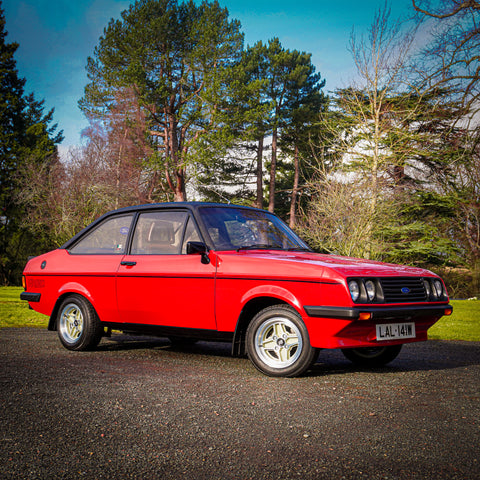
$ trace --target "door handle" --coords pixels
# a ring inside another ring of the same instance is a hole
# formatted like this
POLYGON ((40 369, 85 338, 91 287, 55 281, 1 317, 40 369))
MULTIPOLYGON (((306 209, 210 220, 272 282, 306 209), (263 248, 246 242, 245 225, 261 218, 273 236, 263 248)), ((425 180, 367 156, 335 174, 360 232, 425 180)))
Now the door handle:
POLYGON ((121 261, 121 265, 124 266, 135 266, 136 264, 136 262, 134 261, 121 261))

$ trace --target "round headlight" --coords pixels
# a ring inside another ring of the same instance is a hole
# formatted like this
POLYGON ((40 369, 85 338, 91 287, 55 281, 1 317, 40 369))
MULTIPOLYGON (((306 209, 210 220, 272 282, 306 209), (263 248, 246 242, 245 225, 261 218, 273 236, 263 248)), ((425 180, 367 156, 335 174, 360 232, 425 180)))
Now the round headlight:
POLYGON ((376 294, 376 290, 374 282, 372 280, 368 280, 365 282, 365 286, 367 294, 369 301, 373 301, 373 298, 374 300, 376 294))
POLYGON ((358 282, 354 280, 352 280, 348 282, 349 289, 351 297, 354 302, 357 301, 360 295, 360 288, 358 282))
POLYGON ((443 286, 440 280, 435 280, 434 283, 434 287, 436 291, 436 293, 438 297, 442 297, 443 295, 443 286))

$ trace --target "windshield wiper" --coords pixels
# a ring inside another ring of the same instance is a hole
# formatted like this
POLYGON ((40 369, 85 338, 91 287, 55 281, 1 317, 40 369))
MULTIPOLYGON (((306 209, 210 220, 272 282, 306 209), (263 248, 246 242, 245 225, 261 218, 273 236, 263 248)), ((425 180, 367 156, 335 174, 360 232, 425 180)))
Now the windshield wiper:
POLYGON ((241 250, 270 250, 268 249, 282 250, 282 248, 277 246, 266 244, 252 244, 254 245, 241 246, 237 248, 237 252, 241 250))
POLYGON ((306 247, 291 247, 293 248, 288 248, 287 251, 291 251, 308 252, 312 252, 312 250, 310 248, 306 247))

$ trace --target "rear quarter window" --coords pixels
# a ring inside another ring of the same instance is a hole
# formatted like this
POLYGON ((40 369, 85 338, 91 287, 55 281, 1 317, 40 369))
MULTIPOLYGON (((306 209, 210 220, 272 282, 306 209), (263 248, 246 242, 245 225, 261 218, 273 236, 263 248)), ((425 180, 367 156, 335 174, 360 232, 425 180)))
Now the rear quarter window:
POLYGON ((69 249, 69 252, 73 254, 109 254, 116 255, 125 253, 128 236, 131 226, 133 215, 126 215, 108 219, 81 238, 74 246, 69 249))

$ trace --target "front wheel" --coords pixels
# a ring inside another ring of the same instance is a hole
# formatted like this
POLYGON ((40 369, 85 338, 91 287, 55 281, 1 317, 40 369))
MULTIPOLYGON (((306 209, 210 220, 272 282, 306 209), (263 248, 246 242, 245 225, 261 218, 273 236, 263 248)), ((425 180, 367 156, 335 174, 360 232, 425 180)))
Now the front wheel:
POLYGON ((280 377, 291 377, 298 376, 305 372, 316 359, 319 351, 310 345, 308 332, 304 323, 296 311, 288 306, 272 306, 263 310, 256 315, 247 329, 246 340, 247 351, 249 358, 257 369, 266 375, 280 377))
POLYGON ((59 339, 66 349, 79 351, 91 349, 97 346, 103 334, 103 328, 99 319, 92 305, 83 297, 79 295, 70 295, 62 301, 57 318, 57 328, 59 339))
POLYGON ((346 358, 356 365, 370 367, 380 367, 385 365, 394 360, 400 352, 402 348, 402 343, 401 345, 373 347, 366 347, 347 349, 342 349, 342 352, 346 358))

